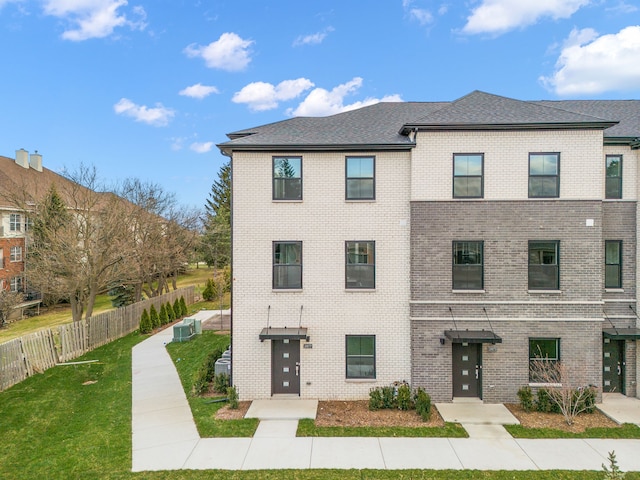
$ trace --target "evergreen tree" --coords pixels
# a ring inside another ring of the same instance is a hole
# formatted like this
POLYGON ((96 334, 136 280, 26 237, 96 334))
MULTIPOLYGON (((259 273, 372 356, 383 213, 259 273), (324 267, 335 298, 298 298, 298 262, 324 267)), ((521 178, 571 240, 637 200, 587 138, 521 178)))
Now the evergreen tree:
POLYGON ((158 315, 158 313, 154 305, 152 304, 150 308, 150 317, 152 328, 153 329, 160 327, 160 321, 158 315))
POLYGON ((135 290, 133 286, 129 285, 118 284, 113 286, 108 290, 108 294, 111 298, 111 303, 113 307, 117 308, 126 306, 135 303, 135 290))
POLYGON ((162 326, 166 325, 169 321, 167 312, 165 304, 162 304, 160 309, 159 316, 160 326, 162 326))
POLYGON ((174 320, 179 318, 182 317, 182 310, 179 299, 176 299, 173 305, 174 319, 174 320))
POLYGON ((181 296, 180 298, 181 316, 185 317, 188 313, 188 310, 184 296, 181 296))
POLYGON ((168 319, 168 323, 169 323, 173 322, 176 318, 176 316, 173 308, 170 302, 167 302, 166 305, 166 311, 168 319))
POLYGON ((213 183, 211 191, 205 205, 204 233, 201 239, 200 250, 202 257, 208 265, 221 266, 230 264, 231 250, 231 165, 228 161, 220 169, 218 173, 218 179, 213 183))
POLYGON ((142 334, 146 334, 151 332, 153 328, 149 314, 146 309, 144 309, 142 315, 141 314, 140 326, 139 326, 141 335, 142 334))

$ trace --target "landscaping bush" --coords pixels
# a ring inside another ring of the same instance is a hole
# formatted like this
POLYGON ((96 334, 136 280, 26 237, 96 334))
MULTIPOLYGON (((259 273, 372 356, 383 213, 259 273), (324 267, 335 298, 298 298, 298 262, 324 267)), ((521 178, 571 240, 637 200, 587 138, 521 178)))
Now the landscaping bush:
POLYGON ((139 327, 141 335, 142 334, 146 334, 150 333, 153 329, 153 328, 149 314, 146 309, 144 309, 141 318, 139 327))
POLYGON ((184 296, 181 296, 180 298, 181 316, 183 317, 187 315, 188 314, 188 310, 184 296))
POLYGON ((596 408, 597 391, 595 387, 586 387, 583 389, 577 389, 574 393, 574 401, 578 401, 580 403, 579 410, 590 414, 594 412, 596 408))
POLYGON ((228 387, 226 391, 230 409, 238 409, 238 400, 239 396, 237 391, 235 387, 231 386, 229 387, 228 387))
POLYGON ((374 411, 380 410, 380 409, 384 408, 382 396, 382 390, 379 388, 371 388, 369 394, 369 410, 374 411))
POLYGON ((529 386, 523 386, 518 390, 517 394, 520 401, 520 405, 525 412, 530 412, 534 410, 534 398, 532 390, 529 386))
POLYGON ((166 310, 168 321, 168 323, 172 323, 176 318, 176 314, 175 316, 174 310, 170 302, 166 302, 166 310))
POLYGON ((197 395, 205 393, 209 390, 211 382, 214 380, 215 374, 215 362, 222 356, 223 352, 221 349, 216 349, 208 355, 203 364, 196 374, 193 387, 194 391, 197 395))
POLYGON ((179 299, 176 299, 173 305, 172 309, 174 314, 174 319, 172 320, 176 320, 182 317, 182 310, 179 299))
POLYGON ((160 308, 159 317, 160 326, 164 326, 165 325, 169 322, 166 307, 163 303, 160 308))
POLYGON ((384 386, 386 387, 381 387, 382 393, 383 407, 381 408, 387 409, 391 409, 396 407, 395 396, 395 388, 392 386, 384 386))
POLYGON ((399 409, 404 411, 412 409, 414 407, 411 396, 411 387, 407 384, 401 384, 397 389, 397 394, 396 398, 397 402, 397 405, 399 409))
POLYGON ((423 389, 419 387, 416 391, 414 401, 416 411, 423 421, 429 421, 431 417, 431 398, 423 389))
POLYGON ((226 393, 229 386, 229 375, 222 373, 214 376, 213 383, 213 388, 214 392, 219 393, 226 393))
POLYGON ((213 280, 214 279, 208 278, 205 287, 202 292, 202 296, 204 300, 209 301, 211 301, 215 299, 216 287, 213 280))
POLYGON ((153 329, 160 327, 160 322, 159 318, 158 313, 154 305, 152 304, 150 308, 150 313, 149 313, 152 326, 152 330, 153 329))
POLYGON ((554 402, 549 392, 546 388, 540 388, 537 393, 536 408, 537 412, 550 413, 561 413, 560 408, 558 404, 554 402))

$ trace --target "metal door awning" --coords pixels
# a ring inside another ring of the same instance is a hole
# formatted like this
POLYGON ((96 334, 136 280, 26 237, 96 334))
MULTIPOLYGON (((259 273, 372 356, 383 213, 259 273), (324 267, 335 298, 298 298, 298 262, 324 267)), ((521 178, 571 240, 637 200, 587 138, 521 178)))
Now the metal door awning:
POLYGON ((269 340, 296 339, 301 340, 303 339, 308 341, 309 337, 308 336, 306 327, 294 327, 290 328, 284 327, 267 327, 262 329, 259 335, 260 341, 269 340))
POLYGON ((630 340, 640 339, 640 329, 631 327, 632 328, 613 328, 603 329, 603 337, 616 340, 621 340, 632 339, 630 340))
POLYGON ((446 338, 447 338, 453 343, 489 343, 493 344, 498 343, 502 343, 502 338, 490 330, 446 330, 444 333, 446 338))

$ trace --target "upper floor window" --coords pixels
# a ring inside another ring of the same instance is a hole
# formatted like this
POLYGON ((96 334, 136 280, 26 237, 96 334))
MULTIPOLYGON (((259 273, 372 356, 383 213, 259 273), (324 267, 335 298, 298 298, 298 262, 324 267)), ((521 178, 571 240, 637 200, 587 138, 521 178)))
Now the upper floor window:
POLYGON ((10 231, 21 231, 22 228, 21 223, 22 225, 21 215, 19 214, 10 214, 10 231))
POLYGON ((529 156, 529 198, 554 198, 559 197, 559 177, 560 157, 560 153, 531 153, 529 156))
POLYGON ((605 198, 610 199, 622 199, 622 155, 606 155, 606 175, 605 198))
POLYGON ((483 242, 479 241, 453 241, 453 276, 452 286, 454 290, 479 290, 483 289, 483 242))
POLYGON ((528 288, 531 290, 559 290, 559 264, 558 259, 559 241, 529 241, 529 248, 528 288))
POLYGON ((360 288, 371 289, 375 288, 375 242, 371 241, 348 241, 346 244, 346 288, 360 288))
POLYGON ((29 217, 26 217, 24 226, 25 228, 25 232, 33 229, 33 219, 29 217))
POLYGON ((18 262, 22 261, 22 247, 20 246, 12 246, 10 250, 10 261, 13 262, 18 262))
POLYGON ((12 277, 10 281, 10 288, 11 292, 20 292, 23 290, 22 283, 22 277, 18 276, 14 277, 12 277))
POLYGON ((454 154, 454 163, 453 194, 454 198, 483 198, 483 154, 454 154))
POLYGON ((371 200, 375 199, 375 161, 374 157, 346 157, 346 200, 371 200))
POLYGON ((622 241, 605 241, 605 288, 622 288, 621 267, 621 255, 622 241))
POLYGON ((553 367, 560 361, 560 339, 556 338, 529 338, 529 379, 531 382, 552 383, 560 381, 558 369, 553 367))
POLYGON ((302 157, 273 157, 273 200, 302 200, 302 157))
POLYGON ((375 339, 375 335, 346 335, 346 378, 361 379, 376 379, 376 360, 375 339))
POLYGON ((273 289, 302 289, 302 242, 297 241, 295 242, 273 242, 273 289))

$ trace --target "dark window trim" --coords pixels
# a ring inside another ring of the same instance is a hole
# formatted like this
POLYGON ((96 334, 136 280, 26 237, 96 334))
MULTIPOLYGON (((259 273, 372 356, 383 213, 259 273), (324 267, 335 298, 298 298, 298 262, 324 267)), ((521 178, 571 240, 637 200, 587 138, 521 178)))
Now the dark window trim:
POLYGON ((605 199, 622 199, 623 197, 623 159, 623 155, 619 154, 607 154, 605 158, 605 199), (613 176, 609 176, 607 170, 608 162, 609 158, 619 158, 619 175, 613 176), (619 194, 618 196, 611 196, 607 195, 607 184, 609 179, 617 179, 619 194))
POLYGON ((272 241, 272 290, 302 290, 303 286, 303 241, 272 241), (280 287, 276 286, 275 277, 275 271, 278 266, 297 266, 298 264, 276 264, 275 260, 276 244, 300 244, 300 260, 299 265, 300 269, 300 287, 280 287))
POLYGON ((292 202, 301 201, 303 200, 303 157, 301 156, 274 155, 272 158, 272 201, 292 202), (300 178, 300 196, 297 198, 276 198, 276 179, 285 177, 275 177, 275 162, 279 159, 300 159, 300 177, 290 177, 293 178, 300 178))
POLYGON ((377 376, 377 342, 376 335, 371 335, 363 334, 361 335, 352 334, 348 335, 345 335, 345 379, 364 379, 375 380, 377 376), (359 337, 357 338, 369 337, 373 338, 373 376, 349 376, 348 369, 348 362, 349 358, 364 357, 363 355, 353 356, 349 356, 348 351, 348 341, 350 337, 359 337))
POLYGON ((618 288, 622 288, 622 254, 623 242, 620 240, 605 240, 605 288, 615 289, 618 288), (618 263, 608 263, 607 260, 606 251, 607 244, 613 243, 618 244, 618 263), (607 285, 606 280, 607 282, 606 267, 610 265, 614 265, 618 267, 617 284, 615 285, 607 285))
POLYGON ((527 257, 528 263, 528 290, 552 290, 550 291, 560 290, 560 240, 529 240, 528 243, 527 257), (536 264, 532 264, 530 256, 531 248, 531 244, 539 244, 542 243, 555 243, 555 263, 554 265, 556 270, 555 275, 555 288, 539 287, 532 287, 530 284, 530 277, 529 277, 531 266, 536 264))
POLYGON ((371 290, 376 288, 376 242, 373 240, 349 240, 345 242, 345 289, 356 290, 362 289, 363 290, 371 290), (371 265, 373 269, 373 286, 369 287, 361 287, 363 286, 351 287, 349 286, 347 280, 347 271, 349 266, 353 266, 356 265, 371 265), (356 263, 348 264, 348 254, 349 252, 348 247, 350 243, 369 243, 373 244, 373 264, 368 264, 356 263))
MULTIPOLYGON (((533 378, 532 366, 531 362, 542 358, 538 357, 532 356, 531 347, 531 341, 555 341, 556 345, 556 358, 550 359, 547 361, 551 362, 556 363, 560 362, 561 358, 561 337, 528 337, 529 375, 529 382, 534 383, 538 382, 540 380, 533 378)), ((557 379, 558 382, 561 379, 557 379)))
POLYGON ((349 155, 345 157, 345 200, 350 201, 356 201, 360 200, 367 201, 371 201, 376 199, 376 155, 349 155), (364 197, 350 198, 348 194, 348 182, 350 179, 357 180, 367 180, 371 177, 348 177, 348 160, 357 158, 369 158, 373 160, 373 175, 372 179, 373 183, 372 196, 370 197, 364 197))
POLYGON ((452 290, 484 290, 484 241, 480 240, 453 240, 452 243, 452 290), (455 247, 457 243, 480 243, 481 264, 470 264, 476 266, 480 265, 481 271, 481 284, 480 288, 465 288, 461 289, 459 288, 455 288, 454 275, 454 271, 457 266, 461 266, 456 263, 455 247))
POLYGON ((561 157, 560 152, 529 152, 528 161, 528 180, 529 178, 528 187, 528 198, 560 198, 560 171, 561 157), (557 171, 555 175, 531 175, 531 157, 536 155, 557 155, 557 171), (551 178, 555 177, 556 181, 556 195, 535 195, 535 196, 531 194, 531 177, 540 178, 551 178))
POLYGON ((454 153, 453 158, 452 165, 453 173, 452 198, 464 199, 484 198, 484 153, 454 153), (480 156, 482 164, 482 170, 480 175, 455 175, 455 166, 456 156, 480 156), (480 196, 457 196, 455 193, 455 178, 480 178, 480 196))

